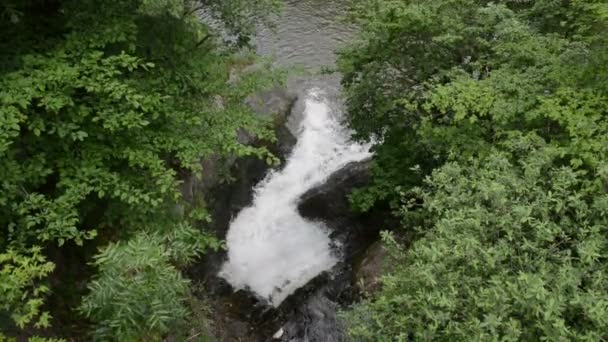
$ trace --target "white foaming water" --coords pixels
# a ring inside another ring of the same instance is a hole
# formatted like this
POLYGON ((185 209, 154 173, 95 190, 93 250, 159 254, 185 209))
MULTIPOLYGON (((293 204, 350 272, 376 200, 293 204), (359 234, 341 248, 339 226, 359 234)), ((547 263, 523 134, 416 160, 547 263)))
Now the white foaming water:
POLYGON ((321 183, 331 174, 350 162, 362 160, 370 156, 369 146, 354 143, 349 140, 349 132, 340 125, 339 118, 332 110, 320 91, 312 90, 306 100, 304 114, 299 130, 298 141, 282 170, 270 173, 256 188, 252 206, 243 209, 231 223, 227 236, 228 258, 219 275, 227 280, 236 289, 248 288, 269 301, 272 305, 277 306, 289 295, 320 273, 331 268, 338 260, 331 248, 327 229, 320 223, 307 221, 297 213, 297 200, 304 192, 321 183))

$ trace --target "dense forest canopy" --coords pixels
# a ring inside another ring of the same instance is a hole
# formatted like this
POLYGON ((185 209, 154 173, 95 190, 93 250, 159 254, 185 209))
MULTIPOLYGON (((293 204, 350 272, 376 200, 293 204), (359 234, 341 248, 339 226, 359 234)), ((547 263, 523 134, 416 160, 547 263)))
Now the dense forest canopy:
POLYGON ((384 341, 429 340, 579 340, 598 341, 608 338, 608 34, 608 4, 603 0, 540 1, 420 0, 355 0, 351 18, 363 28, 359 41, 341 53, 339 70, 343 72, 350 124, 361 139, 377 138, 373 185, 354 194, 352 201, 359 210, 366 210, 379 201, 389 202, 401 219, 403 227, 385 238, 395 254, 381 292, 346 314, 355 340, 384 341), (415 233, 409 249, 397 242, 404 231, 415 233))
MULTIPOLYGON (((352 194, 351 203, 360 213, 387 204, 402 223, 382 236, 390 254, 380 290, 343 313, 351 339, 358 341, 579 340, 608 340, 608 4, 603 0, 353 0, 348 19, 360 27, 357 40, 339 52, 338 69, 342 75, 348 122, 357 139, 374 141, 373 182, 352 194)), ((258 61, 248 48, 255 28, 279 8, 280 0, 5 0, 0 3, 0 311, 0 340, 49 341, 64 338, 129 341, 190 340, 207 336, 192 297, 192 283, 181 271, 206 250, 220 248, 223 243, 204 231, 211 218, 205 204, 184 200, 179 186, 186 175, 208 176, 202 158, 226 161, 242 155, 275 160, 267 148, 242 144, 237 137, 242 129, 262 139, 273 140, 272 122, 255 115, 244 100, 252 93, 281 82, 281 73, 258 61)))
POLYGON ((278 8, 278 1, 216 0, 6 0, 0 3, 0 238, 0 337, 35 335, 68 337, 75 321, 88 318, 94 338, 128 340, 155 340, 178 328, 187 317, 188 282, 178 270, 207 248, 217 248, 220 243, 197 228, 209 219, 204 206, 185 204, 177 188, 184 173, 194 172, 205 177, 200 160, 211 155, 218 159, 242 155, 270 156, 265 149, 242 145, 237 141, 237 129, 243 128, 262 137, 271 137, 268 123, 254 116, 242 99, 256 90, 277 83, 277 74, 264 67, 239 75, 239 71, 254 61, 244 49, 256 23, 278 8), (175 205, 185 208, 185 215, 172 215, 175 205), (200 18, 202 11, 215 25, 206 25, 200 18))

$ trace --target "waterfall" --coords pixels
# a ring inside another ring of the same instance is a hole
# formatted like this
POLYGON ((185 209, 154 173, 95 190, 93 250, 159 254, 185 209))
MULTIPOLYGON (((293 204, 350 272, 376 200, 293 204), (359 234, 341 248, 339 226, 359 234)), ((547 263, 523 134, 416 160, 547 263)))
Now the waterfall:
POLYGON ((333 173, 349 162, 362 160, 370 156, 369 146, 355 143, 349 140, 350 132, 340 124, 341 112, 334 107, 320 89, 312 89, 306 96, 303 117, 299 127, 298 140, 283 169, 271 172, 256 187, 252 205, 242 210, 232 221, 227 235, 228 259, 218 274, 225 279, 236 289, 249 289, 276 307, 289 295, 320 273, 334 266, 339 257, 331 244, 327 228, 321 222, 312 222, 301 217, 297 211, 297 200, 304 192, 321 183, 333 173))

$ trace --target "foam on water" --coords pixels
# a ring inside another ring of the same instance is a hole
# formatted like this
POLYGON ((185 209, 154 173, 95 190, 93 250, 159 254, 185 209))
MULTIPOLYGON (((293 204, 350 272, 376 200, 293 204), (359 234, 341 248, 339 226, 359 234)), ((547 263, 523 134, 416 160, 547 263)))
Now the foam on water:
POLYGON ((339 121, 339 116, 330 106, 319 90, 312 90, 306 99, 304 114, 299 128, 298 141, 282 170, 268 174, 264 180, 256 186, 253 204, 249 207, 242 210, 231 223, 227 236, 228 257, 219 274, 238 289, 248 288, 269 301, 272 305, 277 306, 290 294, 320 273, 331 268, 338 260, 331 247, 327 229, 320 223, 310 222, 299 215, 296 208, 298 198, 309 189, 323 182, 329 175, 349 162, 361 160, 370 156, 369 146, 354 143, 349 140, 349 132, 342 127, 339 121))

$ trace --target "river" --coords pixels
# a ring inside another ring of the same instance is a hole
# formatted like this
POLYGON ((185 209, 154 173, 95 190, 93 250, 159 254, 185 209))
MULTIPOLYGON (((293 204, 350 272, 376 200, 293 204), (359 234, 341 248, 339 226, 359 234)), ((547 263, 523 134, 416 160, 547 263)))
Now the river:
POLYGON ((354 35, 355 29, 341 21, 340 17, 344 15, 346 10, 346 1, 342 0, 286 0, 281 16, 277 18, 275 29, 265 27, 259 29, 256 39, 257 52, 262 55, 275 57, 278 63, 283 66, 300 66, 312 70, 325 66, 332 66, 336 60, 335 49, 351 39, 354 35))
MULTIPOLYGON (((298 68, 307 71, 306 76, 292 77, 288 86, 298 94, 301 109, 296 122, 292 122, 292 129, 297 137, 297 143, 287 158, 283 169, 270 171, 262 181, 256 185, 252 204, 238 213, 231 222, 226 238, 228 253, 219 275, 230 283, 233 288, 251 291, 259 298, 276 308, 290 295, 324 271, 330 270, 340 259, 340 247, 329 238, 329 230, 320 222, 312 222, 300 216, 296 208, 298 200, 303 193, 327 179, 331 174, 350 162, 366 159, 370 156, 369 146, 355 143, 350 140, 350 133, 342 124, 343 113, 339 95, 339 79, 337 75, 325 76, 317 74, 322 67, 334 65, 336 56, 334 50, 353 35, 354 30, 340 21, 339 16, 344 13, 344 5, 342 1, 288 0, 285 5, 282 15, 278 18, 274 29, 260 29, 256 42, 259 54, 273 57, 280 66, 298 68)), ((289 339, 304 341, 325 340, 331 337, 308 334, 299 339, 289 339)))

